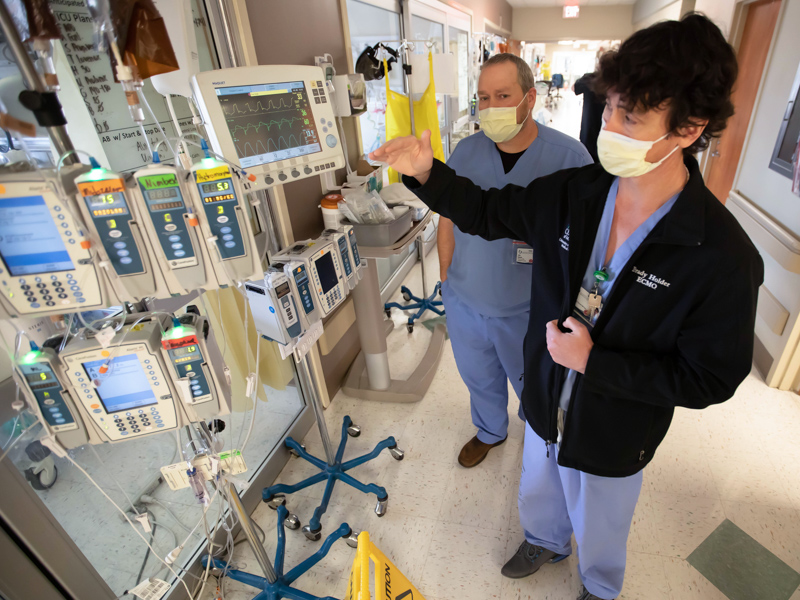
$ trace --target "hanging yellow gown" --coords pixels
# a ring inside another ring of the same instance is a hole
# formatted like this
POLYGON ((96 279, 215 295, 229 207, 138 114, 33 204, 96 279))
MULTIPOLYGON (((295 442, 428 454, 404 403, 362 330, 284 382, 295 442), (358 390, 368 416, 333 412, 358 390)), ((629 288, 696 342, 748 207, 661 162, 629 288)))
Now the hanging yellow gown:
MULTIPOLYGON (((444 162, 444 153, 439 124, 435 92, 433 69, 432 53, 429 53, 430 82, 420 99, 414 102, 414 119, 415 129, 414 134, 418 139, 427 128, 431 131, 431 143, 434 157, 444 162)), ((387 99, 385 120, 387 141, 411 134, 411 123, 408 96, 394 91, 390 89, 387 62, 383 60, 384 67, 387 99)), ((400 182, 401 177, 395 170, 390 168, 388 172, 390 183, 400 182)))

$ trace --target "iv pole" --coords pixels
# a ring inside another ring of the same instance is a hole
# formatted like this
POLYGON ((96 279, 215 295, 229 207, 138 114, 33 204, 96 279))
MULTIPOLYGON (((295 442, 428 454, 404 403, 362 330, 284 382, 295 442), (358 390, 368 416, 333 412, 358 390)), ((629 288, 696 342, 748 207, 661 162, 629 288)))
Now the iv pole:
MULTIPOLYGON (((37 95, 38 106, 32 107, 23 101, 23 105, 31 110, 44 112, 48 111, 50 119, 59 122, 66 123, 55 93, 48 90, 34 66, 22 42, 9 11, 4 2, 0 0, 0 23, 7 42, 14 55, 25 85, 37 95)), ((58 156, 61 157, 75 149, 63 123, 57 125, 44 125, 46 129, 58 156)), ((73 152, 62 161, 68 165, 78 163, 80 158, 73 152)), ((22 92, 29 95, 31 92, 22 92)))

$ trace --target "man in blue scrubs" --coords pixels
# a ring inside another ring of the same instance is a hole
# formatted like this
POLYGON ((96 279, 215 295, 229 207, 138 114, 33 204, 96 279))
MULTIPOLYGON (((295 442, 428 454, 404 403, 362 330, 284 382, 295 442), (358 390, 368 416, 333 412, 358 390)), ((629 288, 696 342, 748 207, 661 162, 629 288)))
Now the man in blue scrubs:
MULTIPOLYGON (((448 328, 459 373, 470 391, 472 421, 478 432, 461 450, 458 460, 463 467, 470 468, 480 463, 491 449, 506 441, 508 422, 508 380, 520 398, 523 382, 523 338, 529 320, 533 251, 527 243, 509 239, 490 241, 461 232, 448 218, 440 217, 438 240, 442 294, 447 314, 448 328)), ((511 54, 499 54, 488 60, 481 70, 478 93, 481 122, 481 131, 461 141, 446 164, 484 190, 512 184, 525 186, 535 179, 566 168, 583 166, 592 162, 588 152, 578 141, 535 122, 531 115, 536 99, 533 74, 525 61, 511 54)))

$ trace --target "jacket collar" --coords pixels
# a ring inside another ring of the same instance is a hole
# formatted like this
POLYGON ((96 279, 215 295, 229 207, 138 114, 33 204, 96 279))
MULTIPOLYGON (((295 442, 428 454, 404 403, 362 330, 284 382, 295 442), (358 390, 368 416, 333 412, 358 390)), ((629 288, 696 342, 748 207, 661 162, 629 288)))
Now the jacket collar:
MULTIPOLYGON (((705 201, 708 193, 696 159, 690 156, 683 160, 689 172, 689 180, 676 201, 673 207, 664 217, 651 235, 651 242, 692 246, 700 245, 705 239, 705 201)), ((571 230, 577 225, 580 234, 586 221, 590 223, 599 222, 606 197, 614 178, 598 164, 592 169, 587 169, 584 174, 571 180, 569 184, 569 198, 571 230)))

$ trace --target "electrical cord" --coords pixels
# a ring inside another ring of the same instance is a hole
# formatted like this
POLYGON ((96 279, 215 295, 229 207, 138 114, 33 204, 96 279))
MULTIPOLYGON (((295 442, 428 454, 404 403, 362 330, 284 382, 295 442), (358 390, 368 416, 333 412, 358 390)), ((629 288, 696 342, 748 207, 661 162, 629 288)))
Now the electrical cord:
POLYGON ((173 568, 156 553, 152 546, 144 536, 130 520, 127 515, 84 469, 66 452, 63 456, 69 461, 80 471, 81 471, 98 490, 122 515, 129 524, 138 537, 146 544, 153 554, 159 558, 159 559, 181 583, 184 587, 187 593, 191 594, 188 586, 184 580, 177 574, 173 568))
POLYGON ((167 513, 180 528, 187 532, 191 532, 188 526, 184 525, 182 521, 175 514, 170 508, 159 500, 151 496, 150 496, 152 503, 156 504, 165 510, 167 513))
MULTIPOLYGON (((139 511, 135 507, 133 502, 117 479, 111 474, 107 472, 107 473, 114 482, 119 490, 128 501, 130 505, 133 512, 138 516, 140 515, 139 511)), ((103 469, 107 469, 105 464, 99 454, 94 447, 94 444, 89 444, 90 449, 103 469)))
POLYGON ((141 581, 144 570, 151 552, 152 545, 154 541, 157 528, 157 524, 152 522, 152 526, 150 534, 150 541, 140 568, 138 573, 136 579, 135 585, 138 585, 141 581))

